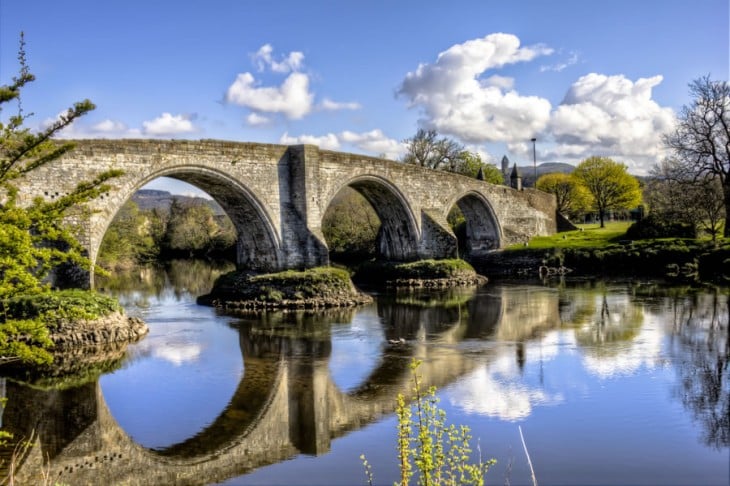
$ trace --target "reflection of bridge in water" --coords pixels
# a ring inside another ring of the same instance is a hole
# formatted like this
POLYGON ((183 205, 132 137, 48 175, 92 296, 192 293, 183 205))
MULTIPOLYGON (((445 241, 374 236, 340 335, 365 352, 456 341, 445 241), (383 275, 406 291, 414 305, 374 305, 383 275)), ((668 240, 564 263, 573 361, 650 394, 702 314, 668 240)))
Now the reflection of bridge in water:
MULTIPOLYGON (((36 443, 23 458, 16 479, 23 484, 37 483, 39 473, 47 469, 52 480, 71 484, 196 484, 220 481, 293 456, 299 453, 320 454, 329 450, 331 440, 372 423, 395 409, 397 394, 411 395, 413 385, 409 365, 413 357, 423 360, 418 370, 425 386, 443 387, 474 369, 479 364, 457 345, 464 338, 497 335, 501 321, 523 316, 526 309, 512 308, 498 293, 491 297, 457 301, 452 306, 430 306, 412 301, 394 305, 378 305, 387 339, 405 338, 408 344, 390 346, 383 350, 379 363, 359 386, 343 393, 334 382, 329 369, 331 346, 328 322, 322 323, 317 316, 306 316, 295 326, 278 323, 242 325, 239 336, 244 365, 244 375, 228 405, 211 425, 185 441, 160 450, 150 450, 134 442, 116 422, 108 409, 98 383, 90 383, 76 389, 45 392, 8 382, 7 396, 9 400, 3 416, 4 427, 18 439, 36 434, 36 443), (276 331, 293 327, 313 330, 302 337, 276 331)), ((557 317, 557 299, 549 299, 549 313, 533 314, 534 326, 526 322, 527 331, 557 317)))

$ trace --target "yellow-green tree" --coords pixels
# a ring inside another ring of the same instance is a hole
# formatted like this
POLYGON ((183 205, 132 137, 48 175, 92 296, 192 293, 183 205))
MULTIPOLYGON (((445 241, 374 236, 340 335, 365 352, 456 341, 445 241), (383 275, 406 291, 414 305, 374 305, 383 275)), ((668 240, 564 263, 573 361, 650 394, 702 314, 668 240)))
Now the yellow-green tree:
POLYGON ((573 175, 587 190, 591 196, 591 207, 598 212, 601 227, 605 226, 604 221, 607 211, 632 209, 641 203, 641 192, 638 180, 634 177, 628 174, 626 165, 605 157, 594 156, 585 160, 578 165, 573 175))
POLYGON ((561 173, 551 173, 540 176, 537 181, 536 188, 556 196, 557 210, 561 214, 573 216, 583 212, 590 207, 591 197, 586 188, 576 178, 569 174, 561 173))
POLYGON ((22 33, 19 54, 20 71, 10 84, 0 86, 0 111, 9 102, 18 101, 18 114, 0 119, 0 364, 17 360, 28 362, 47 361, 51 358, 42 348, 49 346, 48 331, 42 318, 27 318, 12 311, 12 299, 23 295, 42 294, 50 290, 47 276, 61 265, 73 265, 88 268, 91 263, 85 255, 85 250, 65 224, 64 218, 68 211, 108 190, 107 180, 120 174, 118 170, 105 172, 92 181, 81 183, 70 193, 50 202, 37 197, 29 207, 18 204, 18 187, 14 184, 28 173, 58 158, 73 148, 73 143, 57 143, 51 140, 55 134, 95 107, 89 100, 76 103, 49 126, 38 132, 32 132, 23 125, 29 115, 24 115, 19 102, 22 89, 35 78, 27 66, 22 33))

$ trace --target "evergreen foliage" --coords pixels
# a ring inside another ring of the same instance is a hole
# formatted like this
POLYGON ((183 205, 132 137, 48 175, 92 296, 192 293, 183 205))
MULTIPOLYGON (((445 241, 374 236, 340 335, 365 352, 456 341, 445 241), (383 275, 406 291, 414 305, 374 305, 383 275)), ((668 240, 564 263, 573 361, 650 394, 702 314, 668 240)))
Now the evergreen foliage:
MULTIPOLYGON (((0 121, 0 300, 4 307, 8 300, 23 294, 40 294, 49 291, 49 277, 53 271, 63 265, 79 266, 88 270, 90 265, 84 249, 64 221, 71 212, 79 209, 81 204, 107 191, 109 187, 105 182, 121 173, 117 171, 104 172, 91 181, 81 183, 72 191, 52 201, 37 198, 29 205, 20 205, 18 189, 14 183, 28 173, 53 161, 73 149, 73 143, 58 143, 51 140, 55 134, 96 107, 88 100, 76 103, 44 129, 34 133, 23 125, 30 115, 23 112, 20 98, 22 89, 35 79, 26 62, 25 41, 21 33, 18 58, 20 69, 10 84, 0 86, 0 112, 8 102, 17 101, 18 113, 0 121)), ((15 360, 31 362, 49 361, 50 357, 42 348, 50 346, 47 329, 43 322, 44 313, 30 319, 4 312, 0 325, 0 363, 15 360)))

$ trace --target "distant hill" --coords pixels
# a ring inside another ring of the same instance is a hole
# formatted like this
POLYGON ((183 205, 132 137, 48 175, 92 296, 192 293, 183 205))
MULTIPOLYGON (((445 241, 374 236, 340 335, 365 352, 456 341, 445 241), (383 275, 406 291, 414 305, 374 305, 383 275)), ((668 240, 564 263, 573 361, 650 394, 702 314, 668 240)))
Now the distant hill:
MULTIPOLYGON (((566 163, 554 162, 547 162, 537 165, 537 176, 538 178, 543 175, 551 173, 561 173, 570 174, 575 170, 575 166, 566 163)), ((528 187, 534 187, 535 177, 534 178, 535 170, 534 165, 522 166, 518 165, 518 169, 521 173, 523 186, 528 187)), ((511 167, 508 177, 512 170, 511 167)))
POLYGON ((141 189, 132 196, 131 200, 136 203, 141 210, 163 209, 162 210, 168 211, 174 199, 184 203, 197 204, 205 204, 210 206, 216 215, 223 215, 225 211, 213 200, 204 198, 181 195, 174 195, 167 191, 147 189, 141 189))

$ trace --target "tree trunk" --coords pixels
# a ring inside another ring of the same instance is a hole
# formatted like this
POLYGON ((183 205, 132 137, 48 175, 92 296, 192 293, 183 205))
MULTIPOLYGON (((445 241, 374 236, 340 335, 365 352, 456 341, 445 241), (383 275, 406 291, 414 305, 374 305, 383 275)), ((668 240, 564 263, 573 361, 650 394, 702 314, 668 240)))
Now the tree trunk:
POLYGON ((721 234, 726 238, 730 238, 730 178, 726 177, 724 182, 722 186, 722 194, 725 200, 725 228, 721 234))
POLYGON ((599 216, 600 224, 600 228, 604 228, 605 227, 604 220, 605 212, 603 209, 599 209, 599 216))

